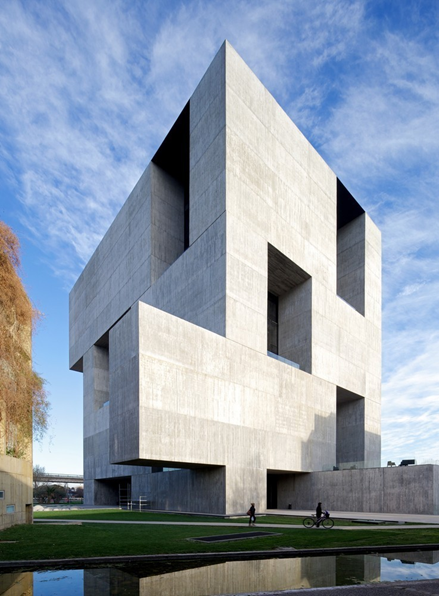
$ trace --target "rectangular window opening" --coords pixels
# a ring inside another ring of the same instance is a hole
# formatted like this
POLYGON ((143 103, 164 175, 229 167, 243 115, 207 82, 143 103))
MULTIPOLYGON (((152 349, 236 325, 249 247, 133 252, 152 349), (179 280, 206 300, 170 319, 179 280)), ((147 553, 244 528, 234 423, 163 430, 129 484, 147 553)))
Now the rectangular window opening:
POLYGON ((156 280, 190 245, 190 201, 189 192, 190 170, 190 102, 188 102, 152 159, 152 163, 157 167, 153 172, 154 180, 152 187, 152 204, 154 228, 152 234, 152 254, 156 260, 156 271, 154 275, 156 280))
POLYGON ((268 291, 267 311, 268 337, 268 341, 267 350, 273 354, 278 355, 278 296, 268 291))
POLYGON ((109 405, 109 331, 97 341, 94 347, 94 352, 93 356, 94 360, 93 367, 93 382, 94 402, 95 410, 98 410, 103 407, 109 405))
POLYGON ((365 225, 364 210, 341 182, 337 178, 337 295, 361 314, 365 315, 365 225))
POLYGON ((336 432, 336 457, 338 469, 359 469, 364 467, 365 451, 365 432, 364 425, 365 421, 364 404, 364 397, 337 386, 336 432))
POLYGON ((312 288, 310 275, 269 243, 268 248, 268 285, 267 308, 267 351, 269 355, 285 363, 311 373, 311 310, 312 288))

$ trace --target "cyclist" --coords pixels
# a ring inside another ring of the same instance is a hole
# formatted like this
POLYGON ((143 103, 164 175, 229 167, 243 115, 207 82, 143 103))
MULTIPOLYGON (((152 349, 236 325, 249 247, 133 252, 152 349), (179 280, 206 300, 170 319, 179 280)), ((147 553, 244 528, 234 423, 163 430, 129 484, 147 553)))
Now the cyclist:
POLYGON ((330 517, 330 513, 326 510, 322 512, 321 502, 319 502, 316 509, 316 527, 319 527, 320 523, 325 519, 329 518, 330 517))
POLYGON ((319 527, 320 522, 322 517, 322 504, 323 503, 319 502, 316 508, 316 527, 319 527))

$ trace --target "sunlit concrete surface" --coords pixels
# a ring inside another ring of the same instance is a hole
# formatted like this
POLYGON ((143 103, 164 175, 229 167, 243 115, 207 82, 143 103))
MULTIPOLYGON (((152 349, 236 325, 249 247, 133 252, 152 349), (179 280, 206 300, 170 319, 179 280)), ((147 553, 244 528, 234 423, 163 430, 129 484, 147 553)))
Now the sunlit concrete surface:
MULTIPOLYGON (((143 501, 153 508, 229 514, 244 512, 252 500, 261 512, 268 507, 302 507, 330 491, 337 503, 342 501, 348 476, 312 476, 333 469, 378 467, 380 462, 381 338, 381 240, 378 228, 235 51, 225 42, 83 271, 70 294, 70 367, 84 373, 84 462, 85 504, 143 501)), ((351 485, 362 494, 363 486, 351 485)))

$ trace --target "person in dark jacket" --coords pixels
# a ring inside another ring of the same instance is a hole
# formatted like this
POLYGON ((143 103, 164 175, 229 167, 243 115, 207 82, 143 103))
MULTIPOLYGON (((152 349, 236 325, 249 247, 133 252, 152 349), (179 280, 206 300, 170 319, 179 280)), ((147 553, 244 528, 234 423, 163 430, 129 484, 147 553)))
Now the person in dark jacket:
POLYGON ((316 508, 316 517, 317 521, 316 523, 316 527, 319 527, 320 521, 320 520, 322 517, 322 504, 323 503, 319 502, 316 508))
POLYGON ((249 519, 249 526, 255 526, 256 517, 255 516, 255 503, 251 503, 251 505, 248 511, 249 519))

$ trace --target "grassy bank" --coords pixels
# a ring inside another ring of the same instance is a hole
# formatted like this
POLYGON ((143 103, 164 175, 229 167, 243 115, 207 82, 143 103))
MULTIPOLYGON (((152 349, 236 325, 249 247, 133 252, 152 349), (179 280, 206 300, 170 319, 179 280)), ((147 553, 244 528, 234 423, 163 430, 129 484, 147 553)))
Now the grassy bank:
MULTIPOLYGON (((298 549, 361 546, 394 546, 412 544, 439 544, 439 529, 399 529, 374 530, 357 529, 349 531, 337 530, 337 525, 331 530, 308 530, 304 528, 272 528, 277 535, 265 537, 208 544, 191 540, 197 537, 240 533, 252 531, 241 518, 236 527, 218 527, 112 524, 99 523, 78 525, 40 524, 16 526, 0 532, 0 559, 4 561, 126 555, 140 555, 174 553, 194 553, 266 550, 289 547, 298 549)), ((150 521, 208 521, 220 522, 220 518, 186 516, 167 514, 153 514, 118 511, 75 511, 69 512, 38 513, 34 518, 94 519, 99 516, 116 521, 116 516, 125 521, 144 521, 148 515, 150 521)), ((301 519, 280 518, 283 523, 290 519, 292 525, 301 523, 301 519)))

